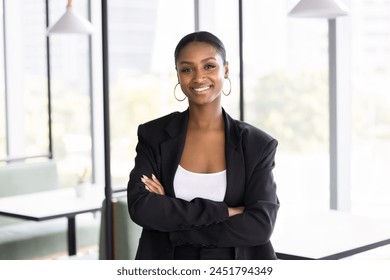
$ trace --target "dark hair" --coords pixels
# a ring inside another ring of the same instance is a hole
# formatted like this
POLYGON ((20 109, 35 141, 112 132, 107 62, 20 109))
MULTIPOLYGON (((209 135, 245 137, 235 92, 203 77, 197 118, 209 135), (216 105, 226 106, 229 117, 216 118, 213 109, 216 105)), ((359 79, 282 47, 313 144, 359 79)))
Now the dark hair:
POLYGON ((184 47, 193 42, 204 42, 212 45, 215 47, 222 57, 224 64, 226 64, 226 51, 224 45, 221 40, 211 33, 209 32, 204 31, 201 31, 197 32, 191 33, 185 36, 180 40, 175 49, 174 55, 175 61, 175 65, 176 67, 177 60, 180 53, 184 47))

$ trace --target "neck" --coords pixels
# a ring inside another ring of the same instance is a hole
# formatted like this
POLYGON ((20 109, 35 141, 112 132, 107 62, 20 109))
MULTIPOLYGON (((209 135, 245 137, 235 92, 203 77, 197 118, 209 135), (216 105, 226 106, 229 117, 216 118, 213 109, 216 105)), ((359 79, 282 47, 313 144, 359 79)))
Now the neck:
POLYGON ((221 129, 223 126, 223 115, 221 106, 216 107, 210 106, 189 106, 189 127, 199 129, 221 129))

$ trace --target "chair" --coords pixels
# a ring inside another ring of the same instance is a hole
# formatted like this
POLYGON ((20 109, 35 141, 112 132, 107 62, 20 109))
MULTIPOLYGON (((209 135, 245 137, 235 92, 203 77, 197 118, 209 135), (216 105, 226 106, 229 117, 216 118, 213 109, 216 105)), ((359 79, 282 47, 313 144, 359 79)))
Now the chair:
MULTIPOLYGON (((133 222, 130 217, 128 211, 127 201, 127 197, 122 195, 113 199, 112 203, 113 211, 113 220, 112 218, 113 226, 113 255, 115 260, 131 260, 135 259, 136 252, 138 247, 138 241, 141 234, 142 228, 133 222)), ((105 224, 106 226, 105 215, 106 204, 104 200, 102 207, 101 224, 99 246, 99 260, 106 259, 105 240, 105 224)))

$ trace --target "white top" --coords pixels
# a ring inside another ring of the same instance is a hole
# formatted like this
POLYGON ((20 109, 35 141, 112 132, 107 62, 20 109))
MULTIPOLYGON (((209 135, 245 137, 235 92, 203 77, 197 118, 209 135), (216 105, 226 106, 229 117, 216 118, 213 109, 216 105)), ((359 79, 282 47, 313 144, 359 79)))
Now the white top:
POLYGON ((225 196, 227 183, 226 174, 226 170, 214 173, 196 173, 189 171, 185 169, 179 165, 175 175, 173 184, 176 197, 189 201, 195 198, 202 198, 222 202, 225 196))

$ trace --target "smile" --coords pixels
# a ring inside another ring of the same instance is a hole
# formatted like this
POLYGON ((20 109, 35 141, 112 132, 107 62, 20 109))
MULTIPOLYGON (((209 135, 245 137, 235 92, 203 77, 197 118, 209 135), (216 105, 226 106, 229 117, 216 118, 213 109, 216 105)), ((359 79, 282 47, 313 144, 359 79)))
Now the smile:
POLYGON ((197 88, 193 88, 194 91, 199 92, 205 91, 209 89, 211 87, 209 86, 204 86, 206 87, 197 88))

